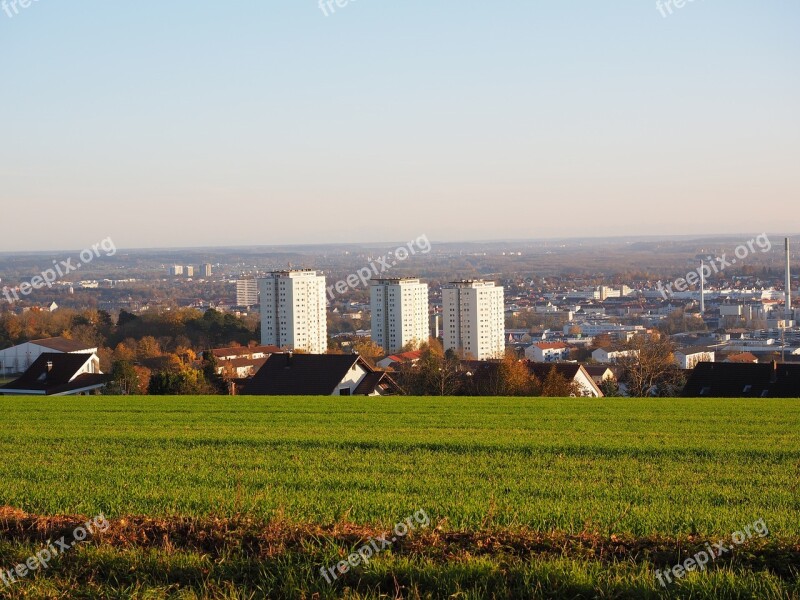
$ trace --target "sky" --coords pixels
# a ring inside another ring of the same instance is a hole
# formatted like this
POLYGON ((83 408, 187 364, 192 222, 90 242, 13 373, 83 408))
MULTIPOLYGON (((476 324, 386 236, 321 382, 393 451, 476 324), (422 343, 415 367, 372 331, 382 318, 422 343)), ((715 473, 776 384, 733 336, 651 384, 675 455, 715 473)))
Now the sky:
POLYGON ((442 241, 643 235, 797 233, 800 183, 800 4, 797 0, 689 0, 680 8, 649 0, 504 0, 488 2, 413 0, 339 0, 321 8, 317 0, 265 0, 137 2, 31 0, 27 7, 5 0, 0 15, 0 252, 81 249, 110 236, 118 248, 294 244, 412 240, 422 235, 442 241))

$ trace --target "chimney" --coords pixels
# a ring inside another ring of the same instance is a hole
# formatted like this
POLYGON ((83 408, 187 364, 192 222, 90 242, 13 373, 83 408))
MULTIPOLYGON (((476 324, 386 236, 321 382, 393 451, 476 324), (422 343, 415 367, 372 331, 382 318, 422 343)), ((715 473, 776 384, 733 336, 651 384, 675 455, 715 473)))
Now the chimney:
POLYGON ((785 240, 785 254, 786 270, 785 299, 785 311, 787 320, 791 318, 792 314, 791 284, 790 252, 790 241, 788 237, 785 240))
POLYGON ((292 365, 293 353, 290 351, 286 353, 286 363, 285 368, 287 369, 291 368, 292 365))

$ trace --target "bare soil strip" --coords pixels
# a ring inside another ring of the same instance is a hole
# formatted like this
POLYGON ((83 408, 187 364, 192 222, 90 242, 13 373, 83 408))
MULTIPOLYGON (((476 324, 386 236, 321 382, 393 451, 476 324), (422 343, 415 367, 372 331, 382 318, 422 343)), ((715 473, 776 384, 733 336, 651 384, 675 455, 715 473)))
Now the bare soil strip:
MULTIPOLYGON (((294 523, 278 520, 265 523, 246 518, 179 518, 159 519, 137 516, 108 519, 110 528, 93 536, 91 543, 116 548, 153 548, 171 552, 192 551, 218 556, 227 552, 239 552, 254 558, 267 558, 293 552, 307 552, 311 548, 337 547, 352 548, 367 542, 371 538, 390 538, 388 530, 342 522, 327 526, 294 523)), ((416 556, 439 562, 467 560, 472 557, 487 556, 527 559, 534 557, 558 557, 609 562, 619 561, 646 562, 658 567, 674 565, 719 540, 699 536, 638 538, 585 532, 574 534, 559 532, 544 533, 525 528, 484 530, 471 532, 447 530, 446 523, 439 523, 397 539, 391 546, 393 554, 416 556)), ((800 539, 752 538, 719 558, 717 564, 734 564, 740 567, 756 569, 767 568, 782 578, 791 578, 800 561, 800 539)), ((42 543, 67 535, 91 518, 77 515, 45 516, 30 514, 12 507, 0 507, 0 540, 22 543, 42 543)))

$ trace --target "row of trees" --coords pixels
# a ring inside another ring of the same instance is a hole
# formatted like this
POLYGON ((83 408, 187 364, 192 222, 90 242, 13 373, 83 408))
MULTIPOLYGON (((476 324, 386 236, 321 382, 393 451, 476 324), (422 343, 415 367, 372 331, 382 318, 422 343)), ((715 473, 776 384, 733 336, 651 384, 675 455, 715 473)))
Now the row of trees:
POLYGON ((439 396, 547 396, 560 397, 581 395, 581 391, 575 383, 566 379, 553 368, 542 381, 530 372, 525 362, 521 361, 513 350, 509 350, 503 360, 496 362, 463 361, 452 351, 445 352, 440 342, 432 338, 420 348, 420 360, 414 365, 405 367, 396 375, 398 382, 405 392, 410 395, 439 396))
POLYGON ((56 312, 30 311, 18 315, 10 312, 0 314, 0 347, 9 347, 29 340, 60 336, 97 347, 101 370, 111 375, 112 382, 108 391, 126 394, 201 394, 226 393, 227 385, 217 373, 212 354, 205 351, 206 360, 199 359, 200 350, 231 345, 249 345, 258 339, 256 322, 213 310, 178 309, 138 316, 122 310, 116 324, 108 312, 91 309, 78 311, 60 308, 56 312))
MULTIPOLYGON (((532 374, 525 361, 521 361, 514 351, 509 350, 500 362, 463 361, 452 351, 445 352, 438 341, 432 339, 421 347, 420 360, 414 365, 404 367, 397 375, 398 382, 409 395, 450 396, 454 395, 477 396, 535 396, 558 397, 580 396, 583 392, 574 381, 566 379, 554 367, 541 379, 532 374)), ((679 396, 685 384, 685 378, 674 359, 674 347, 666 335, 656 333, 634 337, 626 346, 636 353, 618 362, 619 382, 613 380, 602 383, 601 390, 607 396, 621 396, 620 384, 624 385, 628 396, 639 397, 653 396, 668 397, 679 396)))

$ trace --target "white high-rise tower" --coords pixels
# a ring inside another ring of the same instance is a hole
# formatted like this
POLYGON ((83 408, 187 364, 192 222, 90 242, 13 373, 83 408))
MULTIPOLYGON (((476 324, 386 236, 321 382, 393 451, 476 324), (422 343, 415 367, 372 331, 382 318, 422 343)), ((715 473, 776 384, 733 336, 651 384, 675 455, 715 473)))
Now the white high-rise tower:
POLYGON ((418 345, 427 341, 430 335, 429 324, 428 285, 415 278, 372 279, 370 289, 372 318, 372 341, 383 348, 386 355, 398 352, 408 344, 418 345))
POLYGON ((313 270, 276 271, 259 281, 261 314, 261 337, 263 345, 272 345, 291 350, 300 350, 313 354, 323 354, 327 352, 327 305, 324 276, 313 270))
POLYGON ((504 289, 491 282, 469 280, 453 282, 444 286, 442 290, 443 302, 443 337, 445 350, 452 349, 465 358, 481 360, 503 358, 505 351, 504 299, 504 289))

